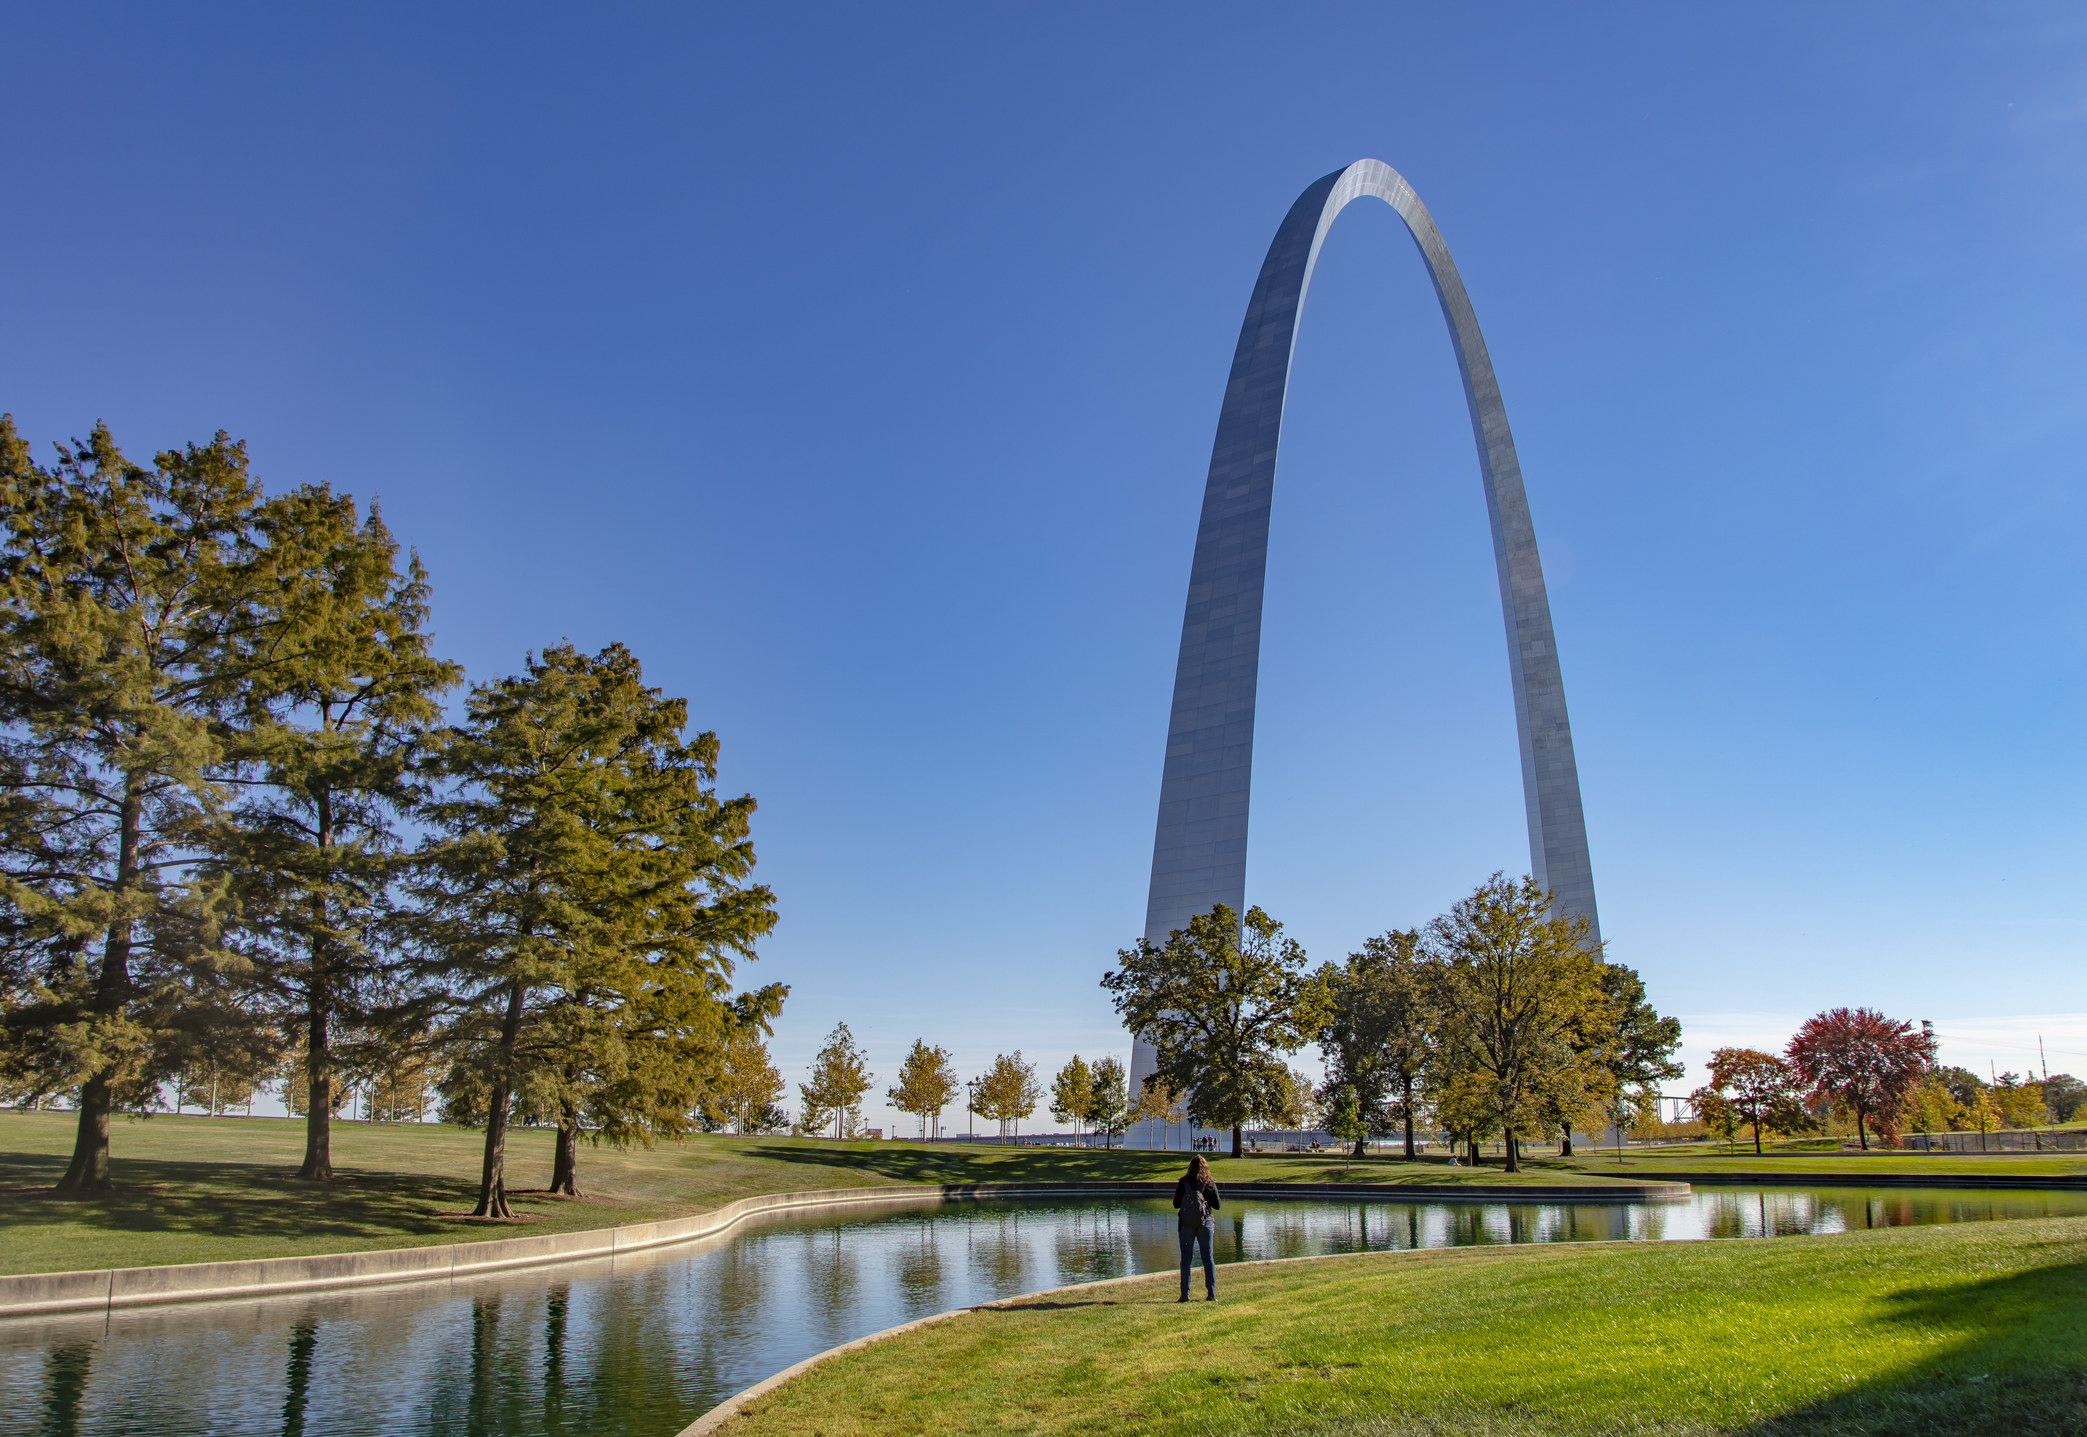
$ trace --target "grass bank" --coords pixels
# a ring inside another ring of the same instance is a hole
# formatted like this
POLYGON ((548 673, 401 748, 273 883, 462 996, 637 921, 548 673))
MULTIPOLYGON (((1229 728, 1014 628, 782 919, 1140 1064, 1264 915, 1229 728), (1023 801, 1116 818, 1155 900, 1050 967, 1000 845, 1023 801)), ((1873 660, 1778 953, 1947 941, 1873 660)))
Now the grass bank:
POLYGON ((1796 1145, 1771 1147, 1760 1157, 1749 1146, 1732 1153, 1719 1144, 1636 1149, 1594 1151, 1584 1146, 1566 1165, 1581 1173, 1655 1180, 1668 1173, 1768 1172, 1798 1174, 1955 1174, 1986 1173, 2025 1176, 2087 1176, 2087 1153, 1967 1154, 1960 1155, 1874 1150, 1868 1152, 1823 1150, 1796 1145))
POLYGON ((1894 1434, 2080 1434, 2087 1419, 2087 1219, 2059 1219, 1738 1242, 1433 1250, 1220 1271, 1220 1303, 1176 1306, 1171 1275, 967 1314, 837 1359, 780 1388, 724 1427, 729 1437, 836 1437, 921 1433, 1286 1434, 1293 1437, 1526 1437, 1532 1434, 1894 1434))
MULTIPOLYGON (((337 1123, 334 1129, 335 1184, 300 1183, 292 1177, 304 1146, 301 1120, 160 1115, 116 1124, 112 1145, 113 1196, 62 1200, 47 1192, 64 1170, 74 1131, 73 1114, 0 1112, 0 1273, 185 1263, 461 1242, 608 1226, 684 1215, 752 1194, 921 1182, 1153 1180, 1178 1174, 1184 1154, 1029 1147, 703 1136, 646 1150, 582 1149, 579 1201, 537 1192, 510 1193, 518 1220, 494 1224, 462 1218, 474 1202, 483 1138, 478 1131, 442 1125, 337 1123)), ((1315 1155, 1283 1155, 1213 1162, 1219 1181, 1511 1182, 1495 1169, 1315 1155)), ((508 1181, 520 1189, 549 1179, 552 1134, 523 1128, 509 1140, 508 1181)), ((1521 1181, 1605 1183, 1608 1177, 1545 1165, 1530 1168, 1521 1181)))

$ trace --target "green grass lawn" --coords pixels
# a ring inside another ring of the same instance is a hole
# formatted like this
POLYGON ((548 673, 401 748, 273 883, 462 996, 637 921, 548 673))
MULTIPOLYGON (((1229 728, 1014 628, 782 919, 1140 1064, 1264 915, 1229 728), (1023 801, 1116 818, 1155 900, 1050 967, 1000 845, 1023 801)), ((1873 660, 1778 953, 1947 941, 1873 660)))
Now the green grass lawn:
MULTIPOLYGON (((511 1195, 518 1219, 511 1223, 470 1222, 483 1143, 482 1132, 444 1125, 336 1123, 334 1131, 335 1184, 317 1185, 293 1180, 303 1149, 302 1120, 160 1115, 115 1123, 111 1172, 121 1191, 101 1199, 61 1199, 49 1194, 70 1152, 76 1118, 70 1113, 0 1111, 0 1272, 50 1271, 206 1261, 472 1241, 621 1224, 689 1214, 750 1194, 913 1182, 1139 1180, 1173 1178, 1185 1164, 1184 1154, 982 1145, 698 1137, 648 1150, 581 1149, 580 1201, 530 1191, 511 1195)), ((1215 1160, 1217 1179, 1367 1182, 1500 1182, 1499 1171, 1314 1154, 1215 1160)), ((552 1134, 523 1128, 509 1138, 508 1181, 515 1189, 548 1183, 552 1134)), ((1608 1178, 1539 1164, 1522 1181, 1604 1183, 1608 1178)))
POLYGON ((989 1433, 1287 1434, 1291 1437, 1525 1437, 1529 1434, 1891 1434, 2078 1434, 2087 1431, 2087 1218, 2004 1222, 1734 1242, 1539 1246, 1369 1255, 1220 1271, 1220 1302, 1176 1306, 1171 1274, 975 1312, 848 1354, 785 1385, 725 1426, 730 1437, 848 1437, 852 1434, 989 1433))

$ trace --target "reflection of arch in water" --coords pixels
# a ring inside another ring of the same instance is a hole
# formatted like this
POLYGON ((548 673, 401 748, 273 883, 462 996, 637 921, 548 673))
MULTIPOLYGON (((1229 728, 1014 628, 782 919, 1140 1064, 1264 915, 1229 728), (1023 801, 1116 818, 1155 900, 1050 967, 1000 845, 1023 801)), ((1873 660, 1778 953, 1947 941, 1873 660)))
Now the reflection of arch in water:
MULTIPOLYGON (((1586 917, 1593 938, 1600 936, 1577 773, 1548 599, 1518 460, 1494 371, 1463 282, 1430 215, 1402 176, 1378 160, 1361 160, 1312 184, 1290 209, 1268 251, 1247 307, 1221 409, 1194 551, 1167 736, 1144 936, 1155 944, 1219 902, 1243 912, 1254 720, 1270 507, 1291 356, 1305 292, 1325 233, 1347 203, 1366 196, 1383 200, 1399 214, 1422 254, 1449 327, 1472 418, 1494 546, 1506 630, 1534 878, 1552 892, 1560 914, 1586 917)), ((1132 1091, 1154 1067, 1151 1046, 1133 1042, 1132 1091)))

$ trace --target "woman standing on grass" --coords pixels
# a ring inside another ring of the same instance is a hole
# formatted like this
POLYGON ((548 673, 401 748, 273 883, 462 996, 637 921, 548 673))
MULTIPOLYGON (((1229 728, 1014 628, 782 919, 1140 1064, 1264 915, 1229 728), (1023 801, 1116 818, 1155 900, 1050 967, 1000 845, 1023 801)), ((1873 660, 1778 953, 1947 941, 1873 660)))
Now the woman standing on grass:
POLYGON ((1213 1235, 1210 1214, 1222 1205, 1205 1157, 1198 1154, 1192 1157, 1187 1171, 1177 1183, 1173 1196, 1173 1204, 1178 1209, 1177 1226, 1180 1248, 1180 1302, 1189 1302, 1192 1253, 1200 1246, 1207 1300, 1215 1301, 1215 1277, 1212 1250, 1213 1235))

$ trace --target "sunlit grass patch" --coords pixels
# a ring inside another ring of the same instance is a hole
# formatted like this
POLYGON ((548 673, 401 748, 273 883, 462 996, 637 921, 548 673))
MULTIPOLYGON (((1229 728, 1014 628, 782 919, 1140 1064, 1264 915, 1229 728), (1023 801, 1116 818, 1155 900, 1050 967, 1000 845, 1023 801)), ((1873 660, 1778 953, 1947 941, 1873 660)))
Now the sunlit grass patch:
POLYGON ((1370 1255, 1221 1272, 1220 1303, 1175 1306, 1171 1276, 960 1317, 837 1360, 780 1389, 726 1429, 736 1437, 952 1432, 1375 1435, 1548 1433, 2078 1433, 2087 1430, 2087 1219, 2060 1219, 1725 1243, 1561 1246, 1370 1255))

